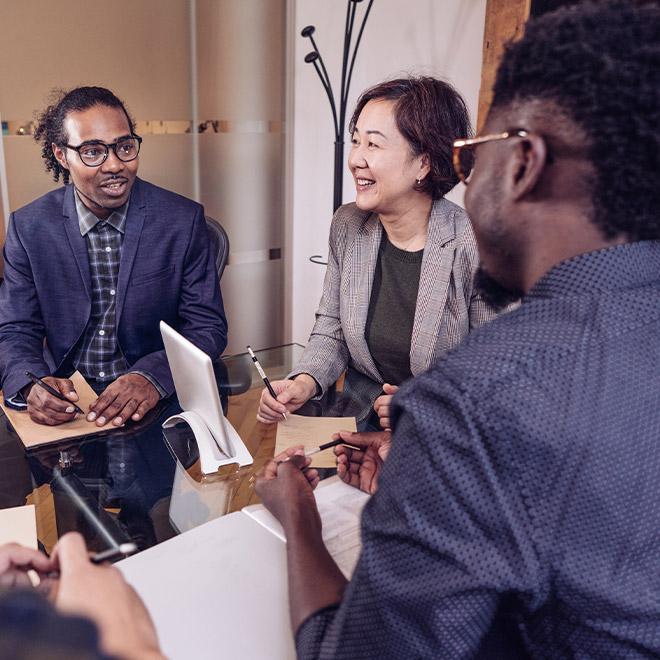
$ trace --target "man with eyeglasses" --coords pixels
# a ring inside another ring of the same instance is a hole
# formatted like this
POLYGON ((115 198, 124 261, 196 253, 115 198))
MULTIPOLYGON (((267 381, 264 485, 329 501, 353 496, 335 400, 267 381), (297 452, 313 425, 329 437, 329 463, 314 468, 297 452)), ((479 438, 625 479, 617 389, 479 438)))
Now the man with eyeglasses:
POLYGON ((508 47, 496 77, 492 107, 479 137, 455 142, 456 173, 468 184, 465 199, 482 259, 481 289, 501 305, 522 295, 522 305, 476 331, 428 372, 404 385, 394 399, 391 447, 358 434, 349 438, 362 451, 335 448, 344 480, 375 492, 362 516, 362 553, 350 583, 346 582, 324 546, 311 487, 318 477, 302 457, 267 464, 256 483, 257 493, 282 524, 287 537, 290 608, 299 659, 422 658, 660 658, 660 187, 658 181, 660 142, 660 5, 648 0, 585 1, 529 21, 523 38, 508 47))
POLYGON ((35 422, 54 426, 70 420, 77 414, 72 404, 79 400, 69 376, 78 369, 99 395, 86 416, 100 427, 110 421, 117 426, 140 419, 174 388, 159 332, 159 320, 164 319, 213 358, 219 357, 226 345, 227 328, 213 255, 210 251, 203 209, 199 204, 137 178, 141 138, 135 133, 134 124, 122 102, 109 90, 98 87, 80 87, 63 94, 42 113, 35 133, 47 170, 67 184, 11 214, 4 252, 4 282, 0 290, 0 378, 6 402, 17 407, 26 407, 35 422), (41 377, 70 401, 62 401, 29 380, 26 371, 41 377))

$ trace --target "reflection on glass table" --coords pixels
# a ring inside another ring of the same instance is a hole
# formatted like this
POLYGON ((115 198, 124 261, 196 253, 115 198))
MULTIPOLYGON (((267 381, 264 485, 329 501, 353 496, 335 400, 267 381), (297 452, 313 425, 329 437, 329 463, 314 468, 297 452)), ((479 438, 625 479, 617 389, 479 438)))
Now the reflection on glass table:
MULTIPOLYGON (((119 429, 87 436, 26 451, 4 415, 0 412, 0 509, 31 503, 36 505, 38 538, 43 547, 50 551, 60 535, 71 530, 82 532, 92 550, 100 551, 119 543, 132 540, 142 550, 191 527, 253 502, 255 497, 248 478, 273 454, 275 429, 256 423, 255 413, 263 384, 247 353, 224 358, 216 367, 216 378, 221 396, 228 402, 227 415, 255 458, 254 465, 241 471, 230 465, 217 475, 204 476, 199 472, 194 445, 186 438, 185 429, 176 429, 178 441, 170 437, 165 443, 161 426, 165 419, 179 410, 176 397, 165 400, 141 422, 119 429), (186 507, 194 496, 203 506, 186 507)), ((291 344, 258 351, 257 355, 269 378, 274 380, 286 377, 302 353, 303 346, 291 344)))

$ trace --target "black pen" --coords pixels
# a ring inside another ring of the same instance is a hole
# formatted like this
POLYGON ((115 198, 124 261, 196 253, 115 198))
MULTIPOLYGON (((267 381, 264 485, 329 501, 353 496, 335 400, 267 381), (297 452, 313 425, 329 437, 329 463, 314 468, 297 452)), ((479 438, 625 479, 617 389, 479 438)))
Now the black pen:
POLYGON ((74 407, 75 411, 80 414, 85 415, 84 411, 74 403, 72 402, 57 390, 45 382, 40 378, 28 371, 24 372, 32 383, 41 387, 58 399, 67 403, 74 407))
MULTIPOLYGON (((347 442, 339 438, 309 449, 305 450, 304 455, 306 458, 325 450, 340 445, 355 451, 363 451, 363 449, 347 442)), ((292 457, 290 456, 280 462, 286 462, 290 461, 292 457)))
POLYGON ((305 456, 310 456, 315 454, 319 452, 333 447, 341 445, 356 451, 363 451, 360 447, 355 446, 339 438, 320 445, 317 447, 309 449, 305 451, 305 456))
MULTIPOLYGON (((277 396, 267 376, 250 346, 249 344, 246 348, 255 366, 267 388, 269 392, 274 399, 277 399, 277 396)), ((281 413, 285 421, 287 418, 285 413, 281 413)))

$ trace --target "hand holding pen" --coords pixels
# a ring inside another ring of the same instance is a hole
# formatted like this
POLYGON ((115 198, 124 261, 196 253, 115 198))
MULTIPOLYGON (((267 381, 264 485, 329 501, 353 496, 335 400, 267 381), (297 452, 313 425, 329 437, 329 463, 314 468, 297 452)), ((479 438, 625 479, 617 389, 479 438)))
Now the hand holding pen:
MULTIPOLYGON (((277 398, 278 396, 273 387, 264 370, 250 346, 246 347, 250 356, 270 395, 277 403, 280 403, 277 398)), ((278 412, 277 414, 282 416, 286 422, 286 412, 278 412)), ((259 421, 267 421, 263 419, 259 421)), ((276 420, 268 420, 269 422, 276 420)))
POLYGON ((76 414, 84 414, 83 410, 73 402, 79 399, 71 380, 62 378, 46 377, 50 383, 30 372, 26 372, 26 375, 34 385, 25 399, 28 404, 28 411, 34 422, 49 425, 57 425, 72 420, 76 414))

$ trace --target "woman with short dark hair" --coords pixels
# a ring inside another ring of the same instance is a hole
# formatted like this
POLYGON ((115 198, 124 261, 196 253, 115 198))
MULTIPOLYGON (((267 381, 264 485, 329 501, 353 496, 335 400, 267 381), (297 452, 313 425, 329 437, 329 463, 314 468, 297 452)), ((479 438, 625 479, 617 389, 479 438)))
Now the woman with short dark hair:
POLYGON ((316 321, 304 354, 289 379, 272 383, 278 399, 263 390, 257 419, 269 423, 282 419, 282 413, 295 410, 308 400, 321 395, 347 369, 346 389, 361 404, 357 419, 363 427, 380 425, 389 429, 389 401, 401 382, 426 370, 436 359, 459 343, 471 329, 495 316, 473 290, 473 276, 479 262, 471 224, 463 209, 443 198, 458 182, 452 163, 452 142, 471 133, 468 111, 461 96, 448 83, 429 77, 412 77, 388 81, 366 90, 360 97, 349 126, 353 144, 347 161, 356 185, 356 202, 337 209, 330 230, 329 261, 316 321), (368 424, 373 405, 376 410, 368 424))

